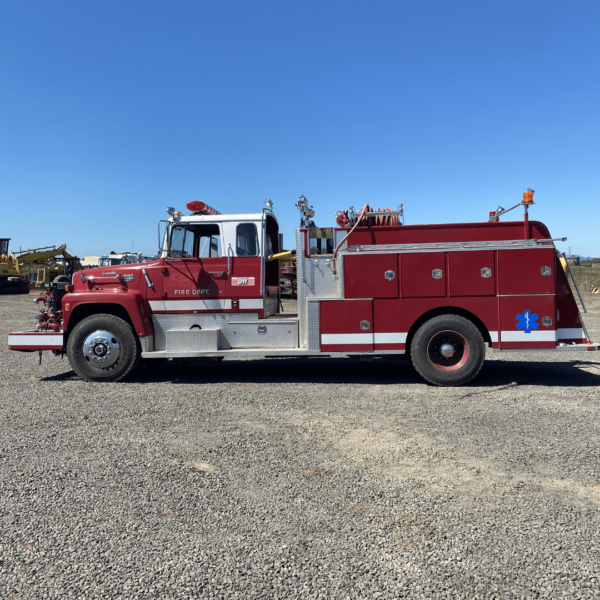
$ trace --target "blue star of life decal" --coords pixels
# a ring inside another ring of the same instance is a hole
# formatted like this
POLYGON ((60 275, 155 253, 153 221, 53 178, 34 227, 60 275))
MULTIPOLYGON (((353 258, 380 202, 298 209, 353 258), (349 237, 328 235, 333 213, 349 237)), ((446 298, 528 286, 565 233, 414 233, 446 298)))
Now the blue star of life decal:
POLYGON ((525 334, 531 333, 531 329, 537 330, 539 326, 537 319, 539 318, 537 313, 531 314, 531 311, 525 309, 521 315, 520 313, 516 316, 517 322, 516 327, 520 330, 524 330, 525 334))

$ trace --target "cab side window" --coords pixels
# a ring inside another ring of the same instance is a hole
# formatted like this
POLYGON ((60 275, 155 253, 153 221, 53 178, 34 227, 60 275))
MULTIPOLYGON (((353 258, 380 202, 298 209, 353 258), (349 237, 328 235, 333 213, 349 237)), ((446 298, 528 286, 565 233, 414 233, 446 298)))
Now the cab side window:
POLYGON ((257 228, 255 223, 242 223, 237 225, 236 234, 236 253, 238 257, 251 257, 258 256, 259 252, 258 237, 257 228))
POLYGON ((195 226, 198 238, 198 255, 200 258, 215 257, 221 257, 221 245, 219 224, 206 224, 206 225, 195 226))

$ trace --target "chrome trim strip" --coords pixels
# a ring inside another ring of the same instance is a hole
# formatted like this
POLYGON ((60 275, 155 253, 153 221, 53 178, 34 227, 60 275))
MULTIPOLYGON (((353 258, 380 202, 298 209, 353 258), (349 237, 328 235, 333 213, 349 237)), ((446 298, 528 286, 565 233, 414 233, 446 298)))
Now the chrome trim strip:
POLYGON ((175 300, 153 301, 149 301, 150 307, 153 311, 170 311, 193 310, 199 310, 203 311, 208 310, 226 310, 231 309, 231 300, 227 299, 222 300, 217 299, 213 300, 175 300))
POLYGON ((524 331, 514 330, 510 331, 501 331, 501 343, 506 342, 521 342, 525 343, 530 342, 555 342, 557 338, 557 334, 556 330, 544 331, 533 331, 529 333, 525 333, 524 331))
POLYGON ((263 309, 264 303, 264 299, 239 299, 239 309, 263 309))

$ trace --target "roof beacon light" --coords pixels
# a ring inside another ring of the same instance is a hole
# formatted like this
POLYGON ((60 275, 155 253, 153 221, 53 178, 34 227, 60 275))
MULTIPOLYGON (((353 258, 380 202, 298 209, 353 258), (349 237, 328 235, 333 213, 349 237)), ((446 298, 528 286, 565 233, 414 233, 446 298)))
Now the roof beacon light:
POLYGON ((533 196, 535 191, 530 188, 528 188, 526 192, 523 192, 523 197, 522 201, 509 209, 505 209, 498 205, 498 210, 489 212, 489 222, 498 222, 500 217, 509 212, 520 206, 523 206, 525 215, 524 218, 527 229, 528 225, 528 210, 529 206, 535 204, 533 200, 533 196))
POLYGON ((194 214, 201 214, 211 216, 216 215, 220 215, 221 213, 203 202, 199 201, 191 201, 186 204, 188 210, 189 210, 194 214))
POLYGON ((535 191, 529 188, 528 188, 526 192, 523 193, 523 197, 522 204, 526 205, 527 204, 534 204, 533 197, 535 191))

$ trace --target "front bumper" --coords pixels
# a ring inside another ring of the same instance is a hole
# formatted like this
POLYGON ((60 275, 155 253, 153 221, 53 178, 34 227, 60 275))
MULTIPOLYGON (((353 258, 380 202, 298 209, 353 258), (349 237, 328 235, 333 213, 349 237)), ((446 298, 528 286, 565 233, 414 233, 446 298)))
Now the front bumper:
POLYGON ((24 332, 17 332, 9 333, 8 340, 9 349, 19 351, 54 350, 59 350, 63 349, 63 333, 32 331, 26 331, 24 332))

